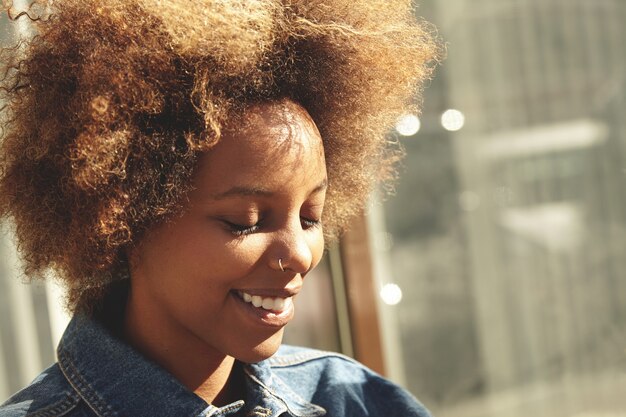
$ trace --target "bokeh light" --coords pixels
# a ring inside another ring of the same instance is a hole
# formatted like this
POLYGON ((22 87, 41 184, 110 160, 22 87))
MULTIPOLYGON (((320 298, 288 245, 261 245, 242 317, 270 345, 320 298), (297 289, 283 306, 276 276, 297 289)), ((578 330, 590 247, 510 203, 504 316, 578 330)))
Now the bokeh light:
POLYGON ((405 136, 412 136, 416 134, 420 130, 421 124, 420 119, 416 115, 412 114, 404 114, 400 119, 396 125, 396 130, 400 135, 405 136))
POLYGON ((388 305, 395 305, 399 304, 402 299, 402 290, 397 284, 389 283, 384 285, 380 291, 380 295, 384 303, 388 305))
POLYGON ((465 118, 464 114, 460 111, 455 109, 448 109, 442 114, 441 119, 441 123, 444 128, 449 131, 457 131, 463 128, 465 122, 465 118))

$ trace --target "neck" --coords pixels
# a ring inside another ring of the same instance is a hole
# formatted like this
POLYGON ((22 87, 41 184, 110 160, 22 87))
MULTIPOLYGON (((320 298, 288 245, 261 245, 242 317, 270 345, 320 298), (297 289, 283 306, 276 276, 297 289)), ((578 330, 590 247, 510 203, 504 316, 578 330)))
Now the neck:
POLYGON ((195 393, 208 403, 219 407, 230 403, 238 399, 242 399, 243 385, 233 357, 219 353, 197 338, 179 334, 172 334, 167 330, 174 327, 169 326, 151 311, 137 308, 137 304, 132 302, 132 295, 128 301, 124 322, 124 332, 126 340, 142 354, 165 369, 187 388, 195 393))

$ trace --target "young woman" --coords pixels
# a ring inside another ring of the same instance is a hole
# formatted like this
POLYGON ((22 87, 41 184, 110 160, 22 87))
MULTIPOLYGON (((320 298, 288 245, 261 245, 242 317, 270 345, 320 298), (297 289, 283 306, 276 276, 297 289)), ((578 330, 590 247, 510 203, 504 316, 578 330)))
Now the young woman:
POLYGON ((325 240, 335 237, 349 218, 359 211, 373 186, 390 178, 400 151, 388 146, 384 132, 408 109, 439 51, 437 45, 406 1, 63 0, 35 2, 27 11, 4 5, 12 19, 31 18, 37 33, 34 38, 2 53, 3 140, 1 149, 0 212, 12 222, 29 277, 53 270, 67 289, 69 309, 75 314, 58 348, 58 362, 0 407, 0 416, 359 416, 372 415, 428 416, 427 411, 408 393, 353 361, 338 354, 281 346, 282 329, 294 315, 294 303, 307 274, 321 259, 325 240))

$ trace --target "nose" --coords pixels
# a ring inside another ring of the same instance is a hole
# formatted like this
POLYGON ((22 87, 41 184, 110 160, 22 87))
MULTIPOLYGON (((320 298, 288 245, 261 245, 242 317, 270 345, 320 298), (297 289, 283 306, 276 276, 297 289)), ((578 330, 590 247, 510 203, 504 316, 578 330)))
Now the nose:
POLYGON ((314 260, 314 249, 316 237, 311 233, 303 229, 298 218, 297 224, 293 221, 289 226, 282 229, 277 234, 274 248, 271 252, 271 258, 269 262, 271 268, 280 271, 291 271, 303 275, 307 273, 312 268, 314 260))

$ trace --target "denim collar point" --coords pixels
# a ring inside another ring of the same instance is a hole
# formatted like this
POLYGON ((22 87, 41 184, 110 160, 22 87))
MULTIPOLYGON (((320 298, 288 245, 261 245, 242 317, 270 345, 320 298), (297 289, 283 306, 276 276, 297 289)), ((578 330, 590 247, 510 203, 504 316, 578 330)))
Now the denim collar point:
MULTIPOLYGON (((244 371, 248 378, 248 392, 254 392, 253 385, 260 387, 263 394, 263 398, 268 410, 273 410, 272 416, 280 415, 281 413, 285 412, 294 417, 316 417, 326 415, 326 410, 319 406, 311 403, 303 399, 283 382, 281 379, 273 374, 267 362, 261 362, 256 364, 249 364, 244 367, 244 371)), ((257 414, 261 416, 266 414, 257 414)))
POLYGON ((123 341, 115 337, 99 321, 78 313, 71 321, 57 349, 60 368, 71 385, 92 410, 100 417, 117 417, 150 415, 154 417, 165 416, 192 417, 227 416, 243 411, 247 416, 278 416, 285 413, 293 417, 317 417, 327 414, 324 409, 301 398, 278 377, 273 374, 267 361, 243 366, 247 389, 245 402, 241 400, 220 408, 208 404, 194 393, 190 391, 165 370, 148 360, 123 341))

